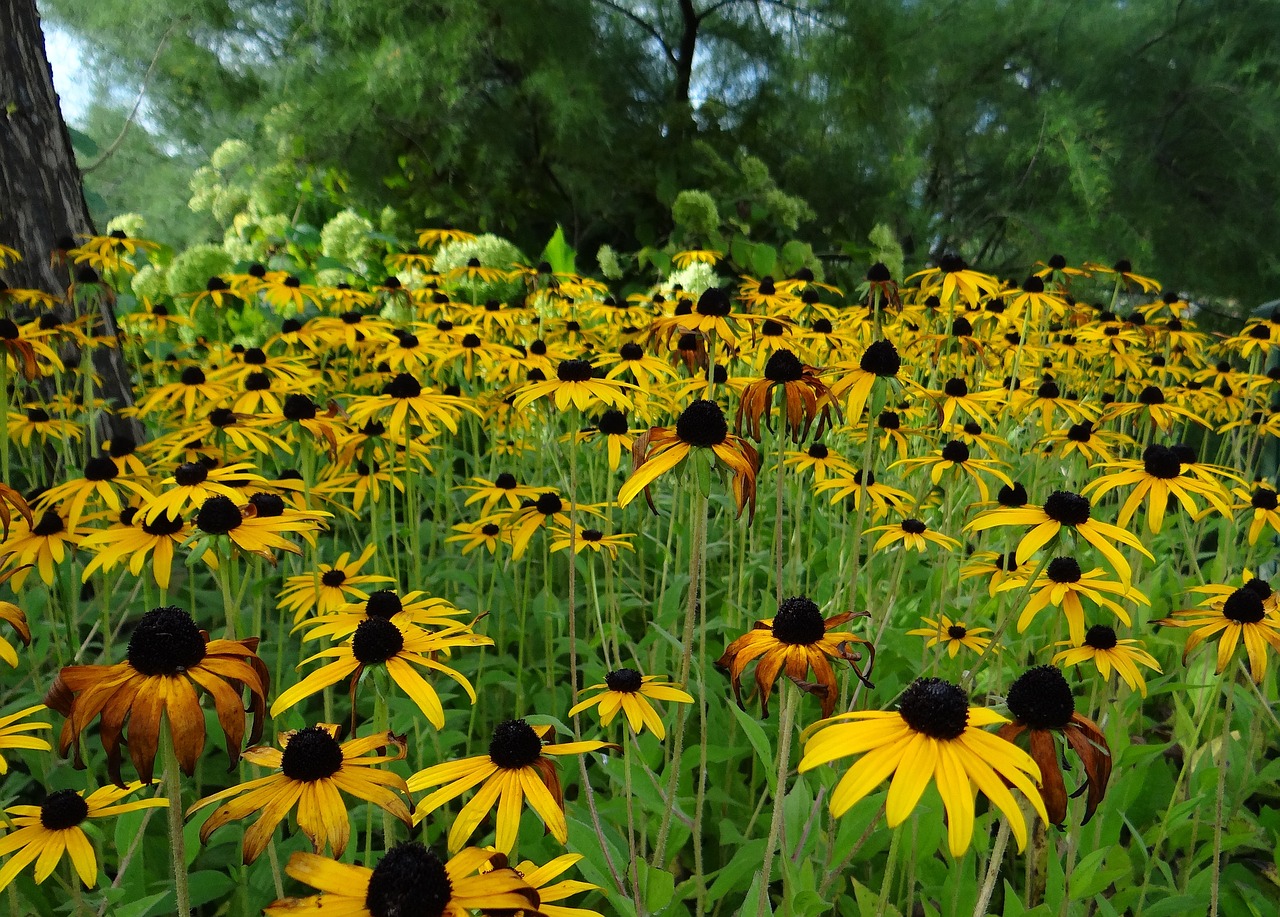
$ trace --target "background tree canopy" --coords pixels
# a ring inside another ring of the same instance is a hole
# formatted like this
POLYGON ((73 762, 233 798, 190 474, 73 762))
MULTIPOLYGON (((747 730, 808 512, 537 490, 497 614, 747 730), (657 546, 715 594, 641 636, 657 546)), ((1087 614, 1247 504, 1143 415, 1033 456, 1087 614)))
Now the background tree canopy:
POLYGON ((185 179, 228 139, 240 140, 235 167, 252 178, 238 194, 273 196, 272 209, 317 225, 346 205, 376 217, 388 204, 411 225, 447 221, 504 235, 536 252, 558 222, 580 250, 607 243, 626 249, 661 240, 671 229, 670 206, 680 189, 704 189, 762 239, 797 232, 824 252, 858 252, 876 222, 893 227, 913 265, 951 249, 989 270, 1020 276, 1034 260, 1060 251, 1073 260, 1124 258, 1181 289, 1254 303, 1280 291, 1276 201, 1280 201, 1280 63, 1272 52, 1280 26, 1280 4, 1232 0, 1154 0, 1098 3, 1063 0, 544 0, 519 4, 501 0, 183 0, 44 0, 45 12, 90 44, 93 68, 105 85, 134 88, 102 95, 83 127, 100 145, 114 138, 148 69, 146 119, 114 156, 87 176, 106 213, 140 209, 185 243, 213 231, 208 222, 177 214, 191 195, 185 179))

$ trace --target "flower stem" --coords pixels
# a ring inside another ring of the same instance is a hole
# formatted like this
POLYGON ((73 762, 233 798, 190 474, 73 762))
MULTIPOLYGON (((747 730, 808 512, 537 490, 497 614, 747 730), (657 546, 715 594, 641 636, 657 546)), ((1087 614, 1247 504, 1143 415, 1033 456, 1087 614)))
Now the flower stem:
POLYGON ((169 843, 178 917, 191 917, 191 910, 183 828, 183 813, 180 782, 181 776, 177 756, 167 718, 164 717, 161 741, 164 757, 163 781, 169 803, 168 812, 169 843))
POLYGON ((1006 819, 1002 819, 998 833, 992 847, 988 861, 988 866, 974 910, 974 917, 984 917, 988 912, 988 906, 997 880, 999 875, 1000 867, 1010 834, 1010 822, 1006 819))
MULTIPOLYGON (((779 724, 778 740, 777 779, 773 795, 772 818, 765 848, 764 860, 760 877, 760 896, 756 914, 766 914, 767 910, 773 861, 783 828, 784 805, 787 777, 790 767, 790 756, 795 716, 800 694, 797 688, 788 689, 785 679, 778 685, 783 696, 779 724)), ((786 910, 788 897, 784 886, 783 895, 783 906, 786 910)))
POLYGON ((1234 671, 1231 679, 1227 681, 1227 691, 1219 756, 1219 770, 1215 797, 1212 870, 1211 879, 1210 917, 1217 917, 1219 911, 1222 864, 1222 836, 1226 780, 1232 731, 1233 700, 1235 691, 1234 671))

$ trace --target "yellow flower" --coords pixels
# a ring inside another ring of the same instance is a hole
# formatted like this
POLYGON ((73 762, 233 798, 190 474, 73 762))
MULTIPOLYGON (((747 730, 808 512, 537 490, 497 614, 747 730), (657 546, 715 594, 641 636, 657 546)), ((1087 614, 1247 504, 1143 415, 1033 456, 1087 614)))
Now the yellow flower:
MULTIPOLYGON (((24 749, 40 751, 51 751, 51 744, 45 739, 22 734, 35 730, 50 729, 52 725, 38 721, 20 722, 26 717, 38 711, 46 709, 45 704, 37 704, 0 718, 0 751, 7 749, 24 749)), ((0 753, 0 775, 8 773, 9 765, 4 756, 0 753)))
POLYGON ((561 787, 555 763, 549 756, 575 755, 617 746, 598 741, 581 741, 558 744, 542 744, 551 727, 531 727, 522 719, 505 720, 495 728, 487 754, 439 764, 416 773, 407 781, 410 791, 416 793, 431 787, 440 787, 418 802, 414 812, 415 824, 447 802, 476 787, 478 791, 454 819, 448 837, 449 850, 457 850, 470 838, 491 808, 498 803, 495 846, 505 854, 515 846, 522 804, 526 800, 542 820, 553 837, 562 844, 567 843, 568 830, 561 787))
POLYGON ((291 877, 321 891, 320 895, 279 900, 266 908, 267 917, 387 917, 419 913, 426 909, 440 917, 469 917, 475 912, 538 915, 539 894, 515 871, 505 866, 477 876, 475 871, 501 854, 476 848, 465 848, 445 864, 433 851, 417 842, 402 842, 386 852, 376 868, 348 865, 312 853, 294 852, 285 870, 291 877))
POLYGON ((830 797, 830 814, 839 817, 892 774, 886 805, 886 822, 892 829, 912 812, 930 781, 936 784, 946 810, 950 851, 958 858, 969 848, 974 826, 975 789, 987 796, 1006 818, 1021 850, 1026 846, 1027 828, 1021 807, 1005 783, 1019 789, 1043 820, 1048 820, 1038 785, 1040 770, 1028 755, 1010 743, 980 728, 1008 720, 987 708, 969 707, 967 695, 959 687, 937 678, 917 679, 901 696, 898 712, 863 711, 843 714, 817 723, 808 737, 799 767, 800 773, 853 754, 863 755, 841 778, 830 797))
POLYGON ((969 628, 961 621, 952 619, 943 613, 937 620, 926 617, 920 618, 926 627, 907 631, 908 635, 928 637, 926 649, 944 643, 950 658, 955 658, 962 646, 981 654, 990 643, 991 639, 980 635, 992 632, 990 628, 981 627, 969 628))
POLYGON ((143 799, 121 804, 120 800, 141 787, 141 783, 135 782, 122 786, 108 786, 96 790, 86 797, 79 791, 66 789, 49 793, 41 805, 15 805, 4 810, 12 817, 13 830, 0 839, 0 856, 12 855, 0 870, 0 889, 6 888, 25 867, 36 861, 35 877, 36 883, 44 883, 65 854, 69 857, 82 884, 94 888, 98 875, 98 866, 92 843, 80 826, 87 820, 122 814, 150 807, 167 807, 169 801, 164 798, 143 799))
POLYGON ((593 706, 597 707, 601 725, 607 728, 620 711, 624 714, 633 733, 639 735, 647 726, 659 740, 665 739, 665 730, 661 719, 648 699, 685 703, 694 702, 691 695, 672 684, 659 681, 660 676, 643 676, 634 669, 623 668, 607 673, 604 683, 591 686, 585 690, 603 692, 581 701, 568 712, 571 717, 593 706))
POLYGON ((1131 638, 1118 639, 1114 630, 1106 625, 1093 625, 1087 631, 1082 642, 1074 644, 1070 641, 1063 641, 1054 645, 1069 647, 1055 655, 1051 660, 1053 664, 1069 667, 1092 661, 1104 679, 1109 678, 1113 668, 1131 689, 1139 692, 1143 697, 1147 697, 1147 687, 1138 665, 1150 668, 1158 673, 1162 671, 1156 659, 1143 649, 1140 641, 1131 638))
POLYGON ((373 769, 373 765, 404 759, 406 742, 389 731, 338 744, 339 726, 323 724, 281 734, 281 749, 259 746, 245 751, 244 760, 278 773, 249 781, 214 794, 189 807, 186 815, 227 799, 206 821, 199 832, 203 844, 218 827, 259 812, 259 819, 243 834, 243 863, 252 863, 271 841, 278 825, 296 805, 298 825, 320 854, 328 844, 338 858, 344 853, 351 830, 342 792, 376 804, 409 827, 411 815, 403 797, 408 795, 404 780, 394 772, 373 769), (382 749, 390 749, 392 754, 367 754, 382 749))

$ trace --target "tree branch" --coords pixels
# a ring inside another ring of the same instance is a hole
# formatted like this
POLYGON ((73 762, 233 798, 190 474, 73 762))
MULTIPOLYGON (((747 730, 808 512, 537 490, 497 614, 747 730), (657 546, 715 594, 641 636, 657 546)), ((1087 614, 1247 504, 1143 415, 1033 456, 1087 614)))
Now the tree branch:
POLYGON ((107 161, 116 152, 123 142, 129 129, 134 121, 144 97, 160 56, 171 36, 178 26, 186 22, 189 17, 183 16, 174 20, 159 42, 155 52, 146 72, 133 106, 118 135, 95 161, 81 170, 83 176, 95 170, 107 161))
POLYGON ((639 27, 658 43, 664 54, 672 64, 677 64, 677 59, 675 53, 660 31, 651 23, 623 5, 612 0, 594 0, 594 2, 611 9, 629 20, 639 27))

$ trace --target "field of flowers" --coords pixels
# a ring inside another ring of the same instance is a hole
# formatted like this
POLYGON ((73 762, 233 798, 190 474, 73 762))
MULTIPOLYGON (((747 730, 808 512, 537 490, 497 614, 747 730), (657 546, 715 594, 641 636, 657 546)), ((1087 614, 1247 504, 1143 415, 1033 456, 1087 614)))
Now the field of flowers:
MULTIPOLYGON (((1280 601, 1270 587, 1280 520, 1274 463, 1280 314, 1216 334, 1199 328, 1196 308, 1131 267, 1048 259, 1017 284, 998 281, 953 257, 905 279, 877 262, 854 289, 836 289, 807 269, 776 279, 716 250, 672 251, 610 284, 578 272, 559 238, 538 265, 446 256, 472 237, 435 228, 387 249, 381 277, 352 271, 302 244, 210 277, 200 293, 133 295, 157 245, 117 233, 78 240, 53 252, 69 279, 65 297, 0 286, 0 523, 0 808, 0 897, 14 914, 442 917, 446 915, 1087 914, 1274 914, 1280 906, 1280 764, 1274 652, 1280 651, 1280 601), (90 356, 115 347, 133 375, 135 405, 106 404, 90 356), (136 419, 140 436, 103 433, 106 411, 136 419), (120 333, 104 333, 104 305, 115 305, 120 333)), ((0 265, 49 256, 0 246, 0 265)))

